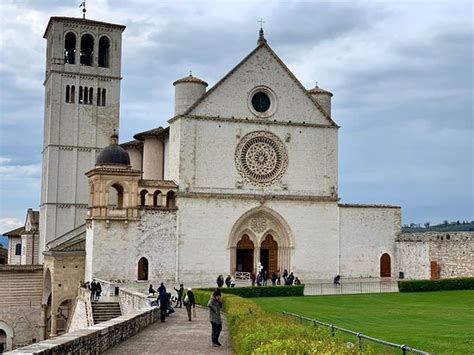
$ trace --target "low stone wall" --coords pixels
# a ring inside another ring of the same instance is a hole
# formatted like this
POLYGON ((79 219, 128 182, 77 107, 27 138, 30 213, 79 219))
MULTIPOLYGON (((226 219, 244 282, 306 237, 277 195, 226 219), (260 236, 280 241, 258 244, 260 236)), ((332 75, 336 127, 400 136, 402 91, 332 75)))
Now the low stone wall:
POLYGON ((405 278, 414 279, 429 279, 431 275, 430 262, 436 262, 438 266, 439 278, 466 277, 474 277, 474 232, 420 232, 418 233, 404 233, 396 239, 396 243, 399 265, 398 264, 399 271, 404 272, 405 278))
POLYGON ((135 311, 130 313, 85 329, 79 330, 69 333, 25 347, 13 351, 7 354, 45 354, 49 355, 62 354, 98 354, 102 353, 128 338, 138 333, 149 325, 155 322, 159 317, 159 308, 154 308, 135 311))
POLYGON ((137 292, 128 290, 120 289, 119 292, 119 299, 121 310, 123 315, 131 314, 137 310, 145 309, 146 308, 150 308, 152 299, 147 299, 145 295, 137 292))

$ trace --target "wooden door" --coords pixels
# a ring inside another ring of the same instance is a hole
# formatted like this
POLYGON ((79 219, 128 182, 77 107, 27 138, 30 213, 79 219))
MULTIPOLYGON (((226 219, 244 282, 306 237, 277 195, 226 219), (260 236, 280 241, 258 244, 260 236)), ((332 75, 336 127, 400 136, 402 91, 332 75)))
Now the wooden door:
POLYGON ((380 261, 380 277, 391 277, 391 259, 389 254, 385 253, 381 256, 380 261))
POLYGON ((236 255, 236 271, 253 272, 254 268, 253 264, 254 254, 254 244, 247 235, 243 235, 241 239, 237 244, 236 255))
POLYGON ((268 250, 268 277, 271 277, 272 273, 277 271, 278 267, 278 245, 271 235, 267 235, 263 241, 261 246, 262 250, 268 250))
POLYGON ((437 261, 431 261, 430 263, 431 275, 431 279, 438 279, 439 277, 439 270, 438 266, 437 261))

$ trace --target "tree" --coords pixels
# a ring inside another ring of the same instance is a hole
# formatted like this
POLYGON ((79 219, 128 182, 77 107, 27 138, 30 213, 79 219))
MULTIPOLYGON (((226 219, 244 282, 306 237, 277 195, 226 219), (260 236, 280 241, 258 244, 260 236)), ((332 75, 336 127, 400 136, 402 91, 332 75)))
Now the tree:
POLYGON ((427 230, 430 226, 430 222, 426 222, 425 224, 424 222, 424 226, 427 230))

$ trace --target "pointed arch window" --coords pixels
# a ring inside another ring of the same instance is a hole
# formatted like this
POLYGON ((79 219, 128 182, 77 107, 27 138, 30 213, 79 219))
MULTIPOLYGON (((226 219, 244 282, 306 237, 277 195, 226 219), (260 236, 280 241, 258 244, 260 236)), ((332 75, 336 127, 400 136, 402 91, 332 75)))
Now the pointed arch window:
POLYGON ((106 90, 104 87, 102 90, 102 95, 101 106, 106 106, 106 90))
POLYGON ((82 65, 91 66, 93 65, 93 55, 94 41, 93 37, 89 34, 86 34, 81 37, 80 62, 82 65))
POLYGON ((83 88, 81 85, 79 88, 79 103, 82 104, 83 102, 83 88))
POLYGON ((89 100, 88 104, 93 104, 93 89, 91 86, 89 89, 89 100))
POLYGON ((109 67, 109 56, 110 42, 107 36, 102 36, 99 41, 99 59, 98 57, 99 64, 98 62, 99 67, 109 67))
POLYGON ((65 98, 66 103, 69 103, 70 101, 70 86, 68 85, 66 85, 66 89, 65 98))
POLYGON ((15 245, 15 255, 21 255, 22 246, 21 243, 19 243, 15 245))
POLYGON ((68 33, 67 33, 65 37, 64 54, 64 63, 67 64, 75 64, 76 41, 76 37, 74 33, 70 32, 68 33))
POLYGON ((73 85, 71 86, 70 101, 71 103, 75 103, 75 86, 73 85))

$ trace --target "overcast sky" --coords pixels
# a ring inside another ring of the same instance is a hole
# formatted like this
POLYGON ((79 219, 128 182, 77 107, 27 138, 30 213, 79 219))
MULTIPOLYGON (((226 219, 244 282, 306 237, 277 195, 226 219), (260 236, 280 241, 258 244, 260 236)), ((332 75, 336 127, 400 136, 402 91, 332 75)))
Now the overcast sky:
MULTIPOLYGON (((120 142, 130 140, 134 133, 166 124, 174 110, 174 88, 171 82, 188 74, 189 70, 212 86, 256 46, 260 16, 264 19, 265 34, 269 44, 308 89, 318 81, 320 86, 333 92, 333 119, 342 126, 339 132, 339 194, 343 203, 388 203, 402 206, 403 223, 451 220, 472 220, 474 215, 473 156, 473 6, 471 1, 318 1, 224 1, 88 0, 87 18, 127 25, 123 38, 123 54, 120 132, 120 142)), ((39 209, 43 110, 43 86, 46 43, 42 36, 50 16, 81 16, 80 0, 0 0, 0 233, 23 224, 27 207, 39 209)))

